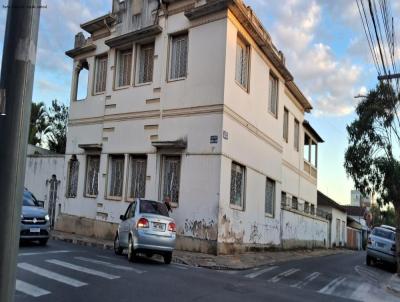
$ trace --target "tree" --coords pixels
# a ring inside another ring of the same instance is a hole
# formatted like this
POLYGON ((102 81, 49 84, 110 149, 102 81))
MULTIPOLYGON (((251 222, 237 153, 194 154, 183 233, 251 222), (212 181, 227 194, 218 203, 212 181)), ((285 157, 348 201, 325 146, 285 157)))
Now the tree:
MULTIPOLYGON (((400 166, 399 158, 400 142, 400 126, 399 113, 400 99, 391 85, 380 82, 375 89, 371 90, 365 98, 357 105, 356 110, 357 117, 347 128, 349 145, 345 153, 345 161, 344 165, 346 172, 353 180, 357 189, 366 194, 373 192, 377 193, 379 205, 388 204, 393 204, 396 215, 396 224, 397 230, 400 230, 400 166)), ((396 238, 397 272, 400 276, 400 232, 396 231, 396 238)))
POLYGON ((42 146, 43 141, 46 134, 48 125, 47 112, 46 108, 43 102, 36 103, 32 101, 31 111, 28 143, 36 146, 42 146))
POLYGON ((57 153, 65 153, 66 145, 66 137, 68 117, 68 107, 63 104, 58 102, 57 100, 53 100, 48 113, 49 124, 47 136, 49 149, 57 153))

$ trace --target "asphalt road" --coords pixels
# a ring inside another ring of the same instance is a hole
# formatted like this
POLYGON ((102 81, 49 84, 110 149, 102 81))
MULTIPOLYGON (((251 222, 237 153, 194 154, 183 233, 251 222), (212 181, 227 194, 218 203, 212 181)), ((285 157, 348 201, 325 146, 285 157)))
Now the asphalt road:
POLYGON ((322 301, 399 301, 398 297, 392 296, 383 289, 383 285, 391 273, 380 268, 365 267, 365 252, 312 258, 267 266, 245 271, 217 271, 176 264, 165 265, 161 260, 144 258, 133 264, 128 262, 126 256, 116 256, 113 252, 90 247, 79 246, 59 241, 50 241, 47 247, 32 245, 21 247, 19 251, 15 302, 60 302, 83 301, 87 302, 162 301, 322 301))

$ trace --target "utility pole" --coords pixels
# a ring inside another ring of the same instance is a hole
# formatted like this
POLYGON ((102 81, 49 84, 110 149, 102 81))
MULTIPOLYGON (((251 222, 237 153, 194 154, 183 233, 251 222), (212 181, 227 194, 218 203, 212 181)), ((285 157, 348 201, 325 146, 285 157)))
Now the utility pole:
POLYGON ((15 285, 16 262, 18 251, 21 208, 24 183, 26 155, 29 123, 37 45, 41 0, 9 0, 9 5, 3 5, 3 9, 7 9, 7 17, 1 70, 0 87, 3 104, 5 101, 5 112, 0 117, 0 190, 1 194, 0 201, 0 302, 12 302, 14 297, 15 285))

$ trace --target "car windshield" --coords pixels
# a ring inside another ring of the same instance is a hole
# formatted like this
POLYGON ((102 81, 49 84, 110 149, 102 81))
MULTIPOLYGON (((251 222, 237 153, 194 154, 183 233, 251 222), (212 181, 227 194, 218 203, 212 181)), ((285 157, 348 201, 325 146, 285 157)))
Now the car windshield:
POLYGON ((141 200, 140 205, 140 213, 155 214, 169 217, 167 208, 165 204, 155 201, 145 200, 141 200))
POLYGON ((395 233, 389 230, 388 230, 381 228, 375 228, 372 232, 373 235, 376 236, 395 241, 395 233))
POLYGON ((29 191, 25 191, 23 195, 23 206, 38 206, 38 205, 34 196, 29 191))

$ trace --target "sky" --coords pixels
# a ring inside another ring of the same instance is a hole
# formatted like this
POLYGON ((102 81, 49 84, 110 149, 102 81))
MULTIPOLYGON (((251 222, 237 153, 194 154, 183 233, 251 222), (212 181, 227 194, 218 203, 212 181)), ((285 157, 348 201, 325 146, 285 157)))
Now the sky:
MULTIPOLYGON (((376 85, 377 74, 370 55, 355 0, 285 0, 283 5, 281 0, 248 0, 244 2, 251 7, 271 36, 274 44, 285 54, 287 66, 299 87, 312 103, 314 110, 306 118, 326 142, 319 145, 318 162, 318 189, 339 203, 346 204, 350 202, 350 192, 354 184, 346 175, 343 165, 347 139, 346 127, 355 117, 354 110, 358 100, 353 96, 365 93, 376 85)), ((33 102, 42 101, 49 105, 54 98, 68 105, 69 101, 72 72, 72 60, 65 55, 65 51, 73 48, 74 35, 81 30, 79 25, 102 15, 110 11, 112 0, 42 0, 42 4, 48 7, 41 10, 40 26, 33 94, 33 102)), ((7 9, 0 8, 0 58, 2 53, 7 9)), ((394 18, 400 14, 400 1, 391 0, 394 18)))

